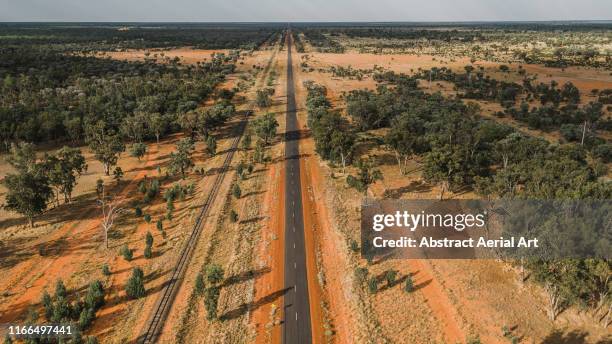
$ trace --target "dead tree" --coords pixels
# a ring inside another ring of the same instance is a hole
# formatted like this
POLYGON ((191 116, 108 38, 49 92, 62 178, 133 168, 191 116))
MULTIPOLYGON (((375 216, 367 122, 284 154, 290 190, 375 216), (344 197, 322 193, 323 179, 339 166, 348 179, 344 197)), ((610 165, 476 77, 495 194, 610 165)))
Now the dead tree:
POLYGON ((125 209, 121 207, 121 202, 118 200, 110 198, 105 196, 104 188, 102 188, 102 192, 101 196, 98 201, 100 205, 102 212, 102 220, 101 225, 104 232, 105 240, 105 246, 107 250, 109 248, 108 241, 108 232, 112 229, 114 222, 118 215, 119 215, 125 211, 125 209))

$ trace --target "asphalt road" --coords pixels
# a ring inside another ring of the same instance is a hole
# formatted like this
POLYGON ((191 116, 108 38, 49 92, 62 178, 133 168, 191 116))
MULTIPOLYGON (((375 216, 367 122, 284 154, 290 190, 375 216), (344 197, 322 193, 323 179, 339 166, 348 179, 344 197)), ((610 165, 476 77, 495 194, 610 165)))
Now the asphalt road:
POLYGON ((287 101, 285 147, 285 171, 286 175, 285 194, 285 287, 287 291, 284 297, 284 317, 282 326, 283 330, 283 343, 290 344, 308 344, 312 342, 309 299, 307 277, 302 204, 300 181, 299 146, 299 134, 296 113, 295 93, 292 67, 291 50, 292 43, 289 29, 286 37, 287 47, 287 101))

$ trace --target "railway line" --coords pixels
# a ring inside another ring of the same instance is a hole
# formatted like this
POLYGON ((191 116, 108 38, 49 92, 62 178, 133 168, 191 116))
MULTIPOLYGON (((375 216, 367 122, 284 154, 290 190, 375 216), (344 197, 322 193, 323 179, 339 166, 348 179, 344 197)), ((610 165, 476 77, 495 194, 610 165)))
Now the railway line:
MULTIPOLYGON (((249 110, 245 111, 244 118, 240 123, 238 129, 239 135, 232 140, 231 146, 225 158, 222 166, 213 183, 211 190, 206 199, 197 217, 192 231, 180 253, 179 258, 172 272, 170 279, 165 283, 160 295, 154 306, 153 310, 140 335, 137 340, 138 343, 145 344, 156 343, 163 329, 165 321, 170 311, 173 302, 179 289, 189 262, 194 251, 199 237, 203 229, 204 220, 207 216, 219 192, 232 161, 248 122, 248 118, 253 111, 255 106, 253 101, 249 110)), ((263 82, 268 74, 273 61, 276 56, 275 51, 270 58, 260 80, 263 82)))

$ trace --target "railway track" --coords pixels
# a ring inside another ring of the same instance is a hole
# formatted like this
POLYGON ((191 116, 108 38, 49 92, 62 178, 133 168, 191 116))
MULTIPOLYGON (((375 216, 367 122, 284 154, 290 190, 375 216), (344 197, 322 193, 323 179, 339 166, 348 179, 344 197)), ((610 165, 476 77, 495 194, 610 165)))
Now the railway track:
MULTIPOLYGON (((248 122, 248 118, 255 108, 253 103, 248 111, 246 111, 238 129, 239 135, 232 142, 231 147, 224 160, 222 167, 214 180, 212 188, 205 201, 197 217, 192 231, 187 241, 180 254, 176 265, 169 280, 165 283, 160 296, 155 304, 154 309, 143 330, 137 340, 138 343, 145 344, 156 343, 160 335, 167 317, 180 286, 182 279, 194 250, 200 234, 203 228, 203 223, 217 195, 231 164, 234 154, 242 137, 248 122)), ((272 62, 276 56, 277 52, 274 52, 270 58, 263 74, 262 81, 268 75, 272 62)))

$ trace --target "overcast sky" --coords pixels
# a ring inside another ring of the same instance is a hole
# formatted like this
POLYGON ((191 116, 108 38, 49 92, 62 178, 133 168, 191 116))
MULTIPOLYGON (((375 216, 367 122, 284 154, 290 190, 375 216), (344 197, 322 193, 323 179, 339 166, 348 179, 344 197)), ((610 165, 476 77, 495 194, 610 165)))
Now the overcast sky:
POLYGON ((199 22, 222 21, 278 21, 282 22, 295 21, 503 21, 560 20, 612 20, 612 0, 0 0, 0 21, 192 21, 199 22))

